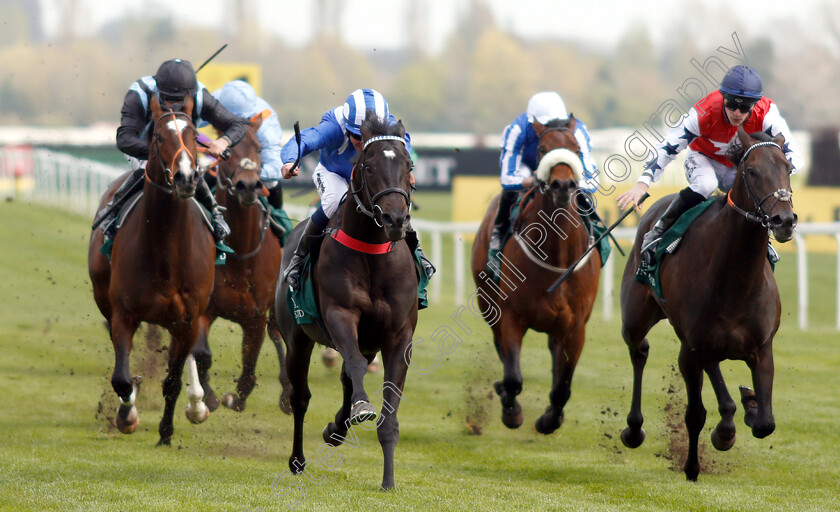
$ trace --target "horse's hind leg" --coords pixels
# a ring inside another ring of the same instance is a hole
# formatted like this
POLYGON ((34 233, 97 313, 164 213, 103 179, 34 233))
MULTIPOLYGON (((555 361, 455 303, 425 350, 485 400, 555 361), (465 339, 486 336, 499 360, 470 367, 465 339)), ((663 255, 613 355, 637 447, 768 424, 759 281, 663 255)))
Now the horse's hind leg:
POLYGON ((686 409, 685 420, 688 433, 689 448, 684 470, 687 480, 696 481, 700 471, 698 449, 699 435, 705 423, 706 415, 706 410, 702 404, 703 369, 690 359, 697 356, 689 350, 684 342, 681 349, 679 357, 679 367, 685 382, 688 396, 686 409))
POLYGON ((182 387, 182 374, 186 360, 198 335, 198 318, 192 324, 172 331, 172 337, 169 355, 168 373, 163 382, 162 388, 164 400, 164 411, 159 427, 160 439, 157 446, 170 445, 174 429, 173 422, 175 405, 182 387))
POLYGON ((269 310, 269 319, 267 325, 267 331, 269 336, 273 343, 278 356, 279 368, 280 368, 279 379, 282 389, 279 404, 280 410, 286 414, 291 414, 292 410, 289 397, 291 391, 291 387, 285 361, 286 359, 285 344, 275 318, 274 308, 272 304, 269 310))
POLYGON ((746 388, 741 388, 742 399, 745 409, 745 423, 750 426, 754 437, 763 438, 771 434, 775 429, 775 422, 772 410, 772 390, 774 375, 774 364, 771 340, 763 344, 757 354, 752 359, 746 360, 751 369, 755 393, 746 388))
POLYGON ((216 395, 209 382, 209 370, 212 365, 212 353, 210 349, 208 340, 210 327, 216 318, 215 315, 207 314, 199 319, 199 334, 192 352, 197 366, 199 379, 202 388, 204 392, 204 401, 210 411, 215 411, 218 407, 220 403, 216 395))
POLYGON ((512 429, 518 428, 523 423, 523 416, 522 409, 516 398, 522 391, 523 379, 520 366, 520 356, 522 341, 525 330, 511 319, 509 315, 504 314, 497 328, 493 328, 494 343, 504 368, 504 375, 503 380, 494 382, 494 389, 500 397, 502 408, 502 421, 505 426, 512 429))
POLYGON ((312 350, 314 342, 303 333, 300 329, 296 328, 289 341, 286 365, 291 384, 291 390, 290 399, 294 420, 293 449, 289 461, 290 470, 294 474, 303 473, 306 463, 303 451, 303 435, 304 419, 311 395, 308 383, 308 375, 312 350))
POLYGON ((550 434, 562 425, 564 417, 563 408, 570 397, 572 376, 582 350, 585 337, 585 330, 583 326, 571 332, 563 342, 552 335, 548 337, 548 345, 552 355, 553 380, 552 389, 549 395, 550 403, 545 412, 537 421, 535 426, 537 431, 543 434, 550 434))
POLYGON ((734 421, 734 414, 736 410, 736 405, 728 391, 719 367, 719 363, 715 363, 706 367, 705 371, 708 376, 715 393, 718 404, 719 413, 721 418, 718 424, 711 435, 711 439, 714 446, 717 450, 724 451, 729 449, 734 445, 736 438, 736 431, 734 421))
POLYGON ((243 323, 242 362, 242 371, 240 376, 237 380, 237 394, 228 393, 223 396, 222 401, 225 407, 238 411, 243 411, 246 406, 246 401, 256 384, 255 372, 257 361, 264 339, 267 320, 265 314, 260 314, 248 321, 243 323))
POLYGON ((332 446, 338 446, 344 442, 349 427, 350 419, 352 392, 352 383, 343 364, 340 375, 343 391, 343 400, 342 405, 336 414, 333 422, 328 423, 322 431, 324 442, 332 446))
POLYGON ((624 445, 629 448, 636 448, 644 442, 646 434, 642 427, 644 420, 641 405, 641 398, 643 374, 650 348, 648 340, 643 336, 639 342, 634 342, 632 338, 623 330, 625 340, 628 345, 630 357, 633 369, 633 387, 631 407, 626 420, 628 427, 622 431, 620 437, 624 445))
POLYGON ((138 321, 128 318, 125 314, 116 313, 110 322, 110 333, 115 353, 115 365, 111 380, 112 386, 121 401, 117 412, 116 423, 120 432, 127 434, 133 433, 139 425, 139 416, 135 404, 137 389, 137 384, 130 374, 130 355, 133 337, 139 325, 138 321))

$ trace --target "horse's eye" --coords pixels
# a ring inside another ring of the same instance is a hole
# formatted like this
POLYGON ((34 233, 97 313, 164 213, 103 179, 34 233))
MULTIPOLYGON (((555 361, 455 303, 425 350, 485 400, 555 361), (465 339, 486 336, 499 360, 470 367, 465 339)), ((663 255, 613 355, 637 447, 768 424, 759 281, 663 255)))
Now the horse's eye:
POLYGON ((748 167, 747 172, 750 176, 755 176, 756 174, 755 170, 753 168, 749 168, 748 167))

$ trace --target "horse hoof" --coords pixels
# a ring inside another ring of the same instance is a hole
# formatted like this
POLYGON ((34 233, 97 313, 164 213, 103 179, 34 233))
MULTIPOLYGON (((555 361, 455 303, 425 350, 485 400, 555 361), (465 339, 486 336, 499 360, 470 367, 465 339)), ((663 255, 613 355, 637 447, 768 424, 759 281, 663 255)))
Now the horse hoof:
POLYGON ((736 438, 735 431, 727 432, 724 434, 721 433, 721 427, 716 427, 711 435, 711 440, 714 447, 719 451, 727 451, 735 444, 736 438))
POLYGON ((322 436, 325 443, 331 446, 337 447, 341 445, 345 436, 347 432, 346 430, 342 431, 339 430, 337 424, 333 422, 329 422, 324 428, 322 432, 322 436))
POLYGON ((350 423, 353 425, 357 425, 363 422, 375 419, 376 417, 376 413, 371 404, 365 401, 358 401, 352 406, 350 418, 350 423))
POLYGON ((622 442, 626 447, 631 448, 636 448, 640 446, 644 441, 646 436, 644 429, 639 428, 638 431, 635 431, 629 427, 624 429, 621 433, 620 437, 622 442))
POLYGON ((211 413, 218 409, 220 403, 215 393, 211 390, 205 390, 204 402, 208 408, 211 413))
POLYGON ((774 432, 775 428, 775 423, 771 421, 769 423, 762 425, 757 424, 752 427, 752 434, 755 438, 762 439, 768 436, 774 432))
POLYGON ((303 473, 306 463, 304 456, 299 458, 293 455, 289 460, 289 467, 292 474, 299 474, 303 473))
POLYGON ((537 432, 546 435, 553 433, 555 431, 562 425, 564 417, 562 411, 558 416, 548 411, 536 421, 535 426, 537 432))
POLYGON ((132 405, 129 406, 121 405, 118 410, 116 421, 116 425, 119 431, 124 434, 130 434, 136 431, 139 425, 139 415, 137 411, 136 406, 132 405))
POLYGON ((171 438, 169 437, 164 438, 162 437, 155 446, 164 446, 168 447, 171 446, 171 438))
POLYGON ((202 400, 195 403, 188 403, 185 410, 186 416, 189 421, 194 424, 200 424, 207 420, 210 414, 209 410, 202 400))
POLYGON ((233 393, 226 393, 222 398, 222 405, 227 408, 233 410, 237 412, 242 412, 245 408, 245 403, 239 400, 238 396, 233 393))
POLYGON ((515 429, 520 427, 523 422, 523 413, 520 404, 516 403, 511 407, 502 407, 502 421, 505 426, 510 429, 515 429))
POLYGON ((331 348, 325 348, 322 353, 322 361, 324 365, 328 368, 335 366, 338 361, 339 357, 339 352, 331 348))
POLYGON ((700 470, 699 465, 690 465, 686 463, 684 470, 687 480, 693 482, 697 481, 700 470))
POLYGON ((497 395, 501 397, 503 395, 504 391, 503 385, 501 381, 498 381, 494 382, 493 387, 497 395))
POLYGON ((293 408, 291 404, 290 397, 289 393, 284 390, 281 394, 279 402, 279 407, 281 411, 287 415, 291 415, 293 412, 293 408))

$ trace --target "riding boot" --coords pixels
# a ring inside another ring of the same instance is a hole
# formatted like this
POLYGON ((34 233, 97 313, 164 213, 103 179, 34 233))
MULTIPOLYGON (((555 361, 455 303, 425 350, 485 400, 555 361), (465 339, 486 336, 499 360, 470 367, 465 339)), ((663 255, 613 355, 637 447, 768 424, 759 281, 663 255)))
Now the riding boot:
POLYGON ((273 208, 278 210, 283 208, 283 191, 282 186, 279 182, 274 187, 269 189, 268 202, 273 208))
POLYGON ((663 234, 675 223, 680 216, 691 208, 702 202, 705 198, 700 194, 688 188, 684 189, 676 196, 660 218, 648 232, 643 237, 641 248, 641 255, 643 264, 650 267, 656 264, 655 252, 663 234))
POLYGON ((143 179, 144 169, 140 168, 132 172, 117 190, 111 199, 102 209, 97 216, 103 215, 105 217, 100 223, 100 228, 103 232, 105 236, 105 243, 112 241, 116 233, 116 224, 119 208, 114 208, 117 202, 133 189, 137 183, 143 179))
POLYGON ((420 245, 419 236, 410 226, 406 233, 405 239, 413 255, 416 253, 419 258, 422 269, 425 275, 430 279, 436 271, 435 267, 427 257, 420 245))
POLYGON ((313 220, 309 218, 291 259, 284 273, 283 277, 286 283, 293 289, 298 289, 300 282, 300 278, 302 263, 309 253, 309 238, 320 235, 323 230, 317 226, 313 220))
POLYGON ((208 185, 202 177, 197 184, 195 195, 196 199, 210 212, 212 217, 213 231, 214 238, 217 243, 222 242, 230 233, 230 229, 223 216, 223 210, 217 203, 213 194, 212 194, 208 185))
POLYGON ((498 253, 501 249, 502 239, 510 227, 510 210, 518 195, 517 191, 507 190, 502 192, 496 217, 494 222, 494 226, 489 244, 489 249, 490 253, 498 253))

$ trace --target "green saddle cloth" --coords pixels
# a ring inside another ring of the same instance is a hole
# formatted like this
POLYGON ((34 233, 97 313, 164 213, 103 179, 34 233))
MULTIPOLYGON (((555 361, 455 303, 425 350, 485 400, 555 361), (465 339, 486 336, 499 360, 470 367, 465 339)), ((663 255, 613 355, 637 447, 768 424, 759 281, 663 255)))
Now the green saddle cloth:
MULTIPOLYGON (((313 281, 311 277, 311 258, 307 255, 301 265, 301 288, 293 291, 291 287, 287 288, 286 296, 287 306, 297 325, 314 323, 320 316, 315 296, 313 281)), ((428 307, 427 287, 430 279, 423 271, 420 258, 417 249, 413 254, 418 280, 417 292, 418 296, 418 311, 428 307)))
POLYGON ((281 208, 279 209, 275 208, 269 204, 267 197, 260 195, 258 197, 260 202, 263 207, 269 213, 270 221, 274 227, 278 226, 284 230, 284 232, 280 238, 280 244, 284 247, 287 240, 290 235, 293 228, 292 222, 285 210, 281 208))

